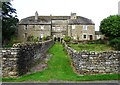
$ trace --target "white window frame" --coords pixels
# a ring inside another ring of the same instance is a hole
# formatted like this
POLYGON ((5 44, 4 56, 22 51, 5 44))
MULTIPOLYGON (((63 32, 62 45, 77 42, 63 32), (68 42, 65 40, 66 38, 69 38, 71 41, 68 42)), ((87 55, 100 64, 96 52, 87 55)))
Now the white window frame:
POLYGON ((24 30, 27 30, 28 25, 24 25, 24 30))
POLYGON ((83 30, 87 30, 88 26, 87 25, 83 25, 83 30))
POLYGON ((44 28, 44 26, 41 26, 41 30, 45 29, 44 28))
POLYGON ((72 29, 75 29, 75 25, 72 25, 72 29))
POLYGON ((40 37, 43 38, 44 34, 40 34, 40 37))
POLYGON ((24 38, 27 38, 27 33, 24 33, 24 38))

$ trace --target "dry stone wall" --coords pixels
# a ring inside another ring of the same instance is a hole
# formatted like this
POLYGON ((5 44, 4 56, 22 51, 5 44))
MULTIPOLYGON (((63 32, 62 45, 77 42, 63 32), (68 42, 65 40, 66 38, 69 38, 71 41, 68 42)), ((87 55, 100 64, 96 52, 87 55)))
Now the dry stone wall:
POLYGON ((13 48, 7 48, 1 49, 1 52, 0 52, 2 56, 2 67, 3 77, 17 77, 27 73, 36 63, 41 62, 45 57, 46 59, 45 53, 46 55, 46 51, 55 43, 51 40, 50 40, 43 42, 29 43, 25 43, 21 44, 23 43, 15 44, 14 43, 13 48))
POLYGON ((88 51, 79 52, 67 46, 67 45, 65 42, 63 43, 65 48, 70 56, 71 56, 72 62, 73 65, 75 69, 78 74, 84 74, 82 75, 87 74, 105 74, 110 73, 108 74, 113 73, 120 73, 120 51, 103 52, 98 52, 100 53, 94 52, 86 52, 88 51))

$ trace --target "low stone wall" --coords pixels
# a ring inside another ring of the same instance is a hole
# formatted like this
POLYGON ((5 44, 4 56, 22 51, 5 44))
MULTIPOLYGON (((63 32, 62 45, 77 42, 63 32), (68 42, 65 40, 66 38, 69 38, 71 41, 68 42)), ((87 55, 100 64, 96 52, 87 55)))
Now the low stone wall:
POLYGON ((86 52, 88 51, 79 52, 67 46, 67 45, 65 42, 63 43, 65 48, 70 56, 71 56, 72 62, 72 63, 74 67, 77 72, 78 73, 82 75, 87 74, 100 74, 115 73, 120 73, 120 51, 103 52, 98 52, 100 53, 94 52, 86 52))
POLYGON ((2 67, 3 77, 17 77, 27 73, 37 62, 41 62, 44 58, 46 58, 45 54, 46 52, 54 43, 52 40, 48 40, 48 41, 43 42, 31 43, 15 44, 14 43, 13 48, 7 48, 1 49, 2 59, 2 67))

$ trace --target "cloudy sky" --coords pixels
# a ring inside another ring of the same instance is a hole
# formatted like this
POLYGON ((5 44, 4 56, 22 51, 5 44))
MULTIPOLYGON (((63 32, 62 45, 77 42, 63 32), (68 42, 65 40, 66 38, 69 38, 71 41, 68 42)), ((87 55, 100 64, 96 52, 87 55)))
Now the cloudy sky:
POLYGON ((108 17, 110 15, 114 15, 118 14, 118 3, 120 0, 13 0, 12 3, 13 6, 17 11, 18 18, 21 19, 29 16, 33 16, 35 13, 35 11, 38 11, 39 15, 47 15, 49 16, 50 14, 58 16, 56 15, 64 15, 62 16, 66 15, 69 16, 71 12, 76 13, 77 13, 78 16, 82 16, 87 18, 92 19, 92 20, 95 24, 96 25, 95 28, 97 30, 99 30, 99 26, 100 22, 103 18, 108 17))

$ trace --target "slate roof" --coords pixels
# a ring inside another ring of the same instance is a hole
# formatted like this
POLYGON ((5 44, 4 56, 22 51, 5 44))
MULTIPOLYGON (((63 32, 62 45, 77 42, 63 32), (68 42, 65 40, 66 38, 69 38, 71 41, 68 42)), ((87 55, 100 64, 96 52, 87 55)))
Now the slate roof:
POLYGON ((54 20, 68 20, 68 24, 73 25, 71 24, 75 24, 88 25, 94 25, 93 21, 87 18, 81 17, 82 16, 77 16, 77 19, 70 19, 70 16, 40 16, 38 17, 38 21, 35 21, 35 16, 32 16, 22 19, 21 20, 19 23, 20 24, 47 24, 45 25, 49 24, 47 25, 51 24, 51 19, 54 20))

